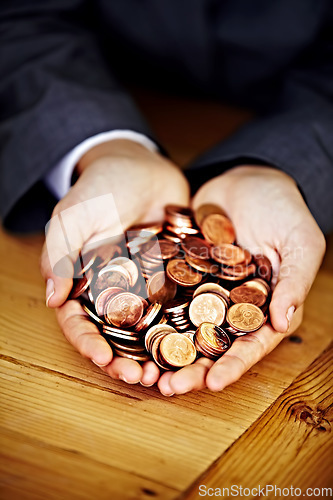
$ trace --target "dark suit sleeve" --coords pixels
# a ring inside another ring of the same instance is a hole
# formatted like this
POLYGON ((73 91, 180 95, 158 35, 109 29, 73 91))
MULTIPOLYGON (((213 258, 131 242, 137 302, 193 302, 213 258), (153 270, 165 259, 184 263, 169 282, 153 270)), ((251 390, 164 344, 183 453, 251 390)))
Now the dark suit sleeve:
POLYGON ((264 164, 279 168, 295 179, 312 213, 323 230, 327 232, 333 230, 333 50, 332 39, 333 27, 330 19, 315 44, 306 51, 294 66, 287 70, 278 94, 265 113, 259 114, 255 119, 244 126, 228 139, 200 157, 187 172, 188 177, 192 184, 194 191, 207 180, 238 164, 264 164))
MULTIPOLYGON (((0 109, 1 116, 0 133, 1 154, 0 159, 0 214, 6 225, 18 229, 27 224, 32 229, 41 225, 46 220, 27 221, 31 197, 31 190, 38 192, 41 202, 46 196, 39 191, 43 188, 40 180, 62 157, 85 139, 101 132, 116 129, 130 129, 149 135, 150 131, 129 97, 122 89, 107 67, 93 33, 93 14, 90 10, 94 3, 77 0, 3 0, 0 10, 2 39, 1 44, 0 109)), ((36 200, 32 218, 40 215, 36 200)))

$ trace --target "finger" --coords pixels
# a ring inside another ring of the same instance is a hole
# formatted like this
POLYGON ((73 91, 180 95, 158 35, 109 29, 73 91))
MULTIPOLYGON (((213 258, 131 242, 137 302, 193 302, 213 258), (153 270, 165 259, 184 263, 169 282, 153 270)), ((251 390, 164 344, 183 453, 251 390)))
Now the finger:
POLYGON ((114 379, 120 379, 129 384, 136 384, 141 380, 143 372, 141 365, 138 362, 131 359, 115 356, 110 364, 103 368, 106 373, 114 379))
POLYGON ((152 386, 153 385, 158 381, 160 374, 160 372, 158 366, 152 361, 146 361, 142 366, 143 373, 140 381, 141 385, 148 387, 152 386))
MULTIPOLYGON (((50 263, 45 245, 44 245, 41 256, 40 263, 40 267, 41 273, 44 278, 46 282, 46 303, 47 307, 53 307, 51 308, 60 307, 66 300, 71 290, 73 282, 72 278, 65 278, 61 277, 54 273, 50 263)), ((68 269, 68 275, 73 275, 73 264, 70 258, 68 256, 65 264, 68 269)))
POLYGON ((79 351, 81 355, 90 359, 99 366, 106 366, 111 362, 113 355, 111 348, 99 332, 97 327, 92 323, 87 315, 82 309, 78 301, 70 300, 56 310, 56 313, 59 324, 67 340, 79 351))
POLYGON ((83 236, 80 230, 78 207, 76 206, 60 211, 59 204, 56 211, 46 226, 46 237, 44 246, 42 252, 40 264, 41 273, 47 283, 46 296, 46 300, 47 306, 54 307, 58 307, 64 303, 67 298, 72 286, 72 281, 74 270, 73 262, 77 259, 80 249, 84 244, 83 236), (71 210, 70 218, 67 216, 71 210))
POLYGON ((173 396, 174 394, 173 390, 171 387, 169 382, 171 377, 174 373, 170 371, 166 371, 168 372, 163 373, 160 378, 158 382, 158 387, 162 395, 167 396, 173 396))
POLYGON ((208 371, 212 366, 214 362, 207 358, 202 357, 197 360, 194 364, 187 366, 172 374, 169 380, 169 386, 173 393, 178 394, 183 394, 195 390, 201 390, 206 387, 206 376, 208 371))
POLYGON ((302 322, 303 318, 304 308, 304 304, 300 305, 302 306, 299 306, 293 315, 290 321, 290 325, 288 329, 287 334, 288 336, 294 333, 300 326, 302 322))
POLYGON ((295 311, 305 300, 317 273, 325 251, 325 241, 323 236, 319 229, 314 230, 312 226, 310 233, 308 229, 295 230, 281 253, 282 259, 277 284, 274 290, 270 307, 270 315, 272 324, 275 330, 282 332, 286 332, 289 328, 292 317, 295 311))
POLYGON ((219 391, 238 380, 241 376, 266 355, 270 352, 281 342, 284 337, 282 333, 275 332, 270 326, 264 326, 256 332, 239 337, 235 341, 230 348, 220 359, 215 362, 209 371, 206 378, 206 384, 209 389, 213 391, 219 391))

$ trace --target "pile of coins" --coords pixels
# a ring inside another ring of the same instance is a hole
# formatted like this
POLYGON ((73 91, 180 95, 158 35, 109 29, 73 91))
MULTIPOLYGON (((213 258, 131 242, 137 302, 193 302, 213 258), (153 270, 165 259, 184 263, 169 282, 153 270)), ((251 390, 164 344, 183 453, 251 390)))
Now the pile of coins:
POLYGON ((264 255, 255 256, 235 243, 236 236, 232 223, 219 207, 209 204, 201 206, 194 214, 191 209, 172 205, 166 207, 164 223, 136 226, 127 231, 120 242, 109 244, 80 255, 74 267, 76 276, 69 298, 80 300, 84 310, 96 324, 116 355, 142 362, 152 359, 163 370, 174 370, 192 363, 201 355, 215 360, 229 349, 235 338, 257 330, 266 322, 270 296, 271 264, 264 255))

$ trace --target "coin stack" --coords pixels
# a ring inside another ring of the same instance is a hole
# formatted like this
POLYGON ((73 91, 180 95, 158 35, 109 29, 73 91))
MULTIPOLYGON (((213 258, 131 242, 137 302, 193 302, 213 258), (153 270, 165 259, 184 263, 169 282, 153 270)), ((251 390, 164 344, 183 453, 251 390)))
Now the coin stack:
POLYGON ((229 337, 223 329, 218 327, 213 323, 204 322, 199 325, 195 338, 195 346, 197 350, 206 357, 213 359, 219 358, 225 352, 230 348, 231 342, 229 337))
POLYGON ((163 226, 163 231, 162 235, 165 239, 173 241, 175 243, 180 243, 182 239, 188 235, 195 234, 199 233, 199 230, 195 223, 193 211, 190 208, 177 206, 178 205, 169 205, 165 207, 165 222, 163 226))
POLYGON ((157 324, 159 325, 152 326, 145 335, 145 345, 147 352, 151 353, 153 359, 158 366, 163 369, 174 369, 186 366, 194 362, 197 356, 197 351, 193 342, 193 335, 179 333, 176 329, 169 325, 165 324, 157 324))
POLYGON ((164 304, 164 313, 166 317, 167 322, 176 328, 179 332, 186 332, 191 326, 191 324, 188 313, 188 309, 190 301, 185 298, 180 298, 178 299, 171 300, 164 304))
POLYGON ((166 206, 165 224, 154 223, 146 226, 141 225, 130 228, 122 241, 80 254, 75 266, 76 276, 69 299, 80 299, 83 308, 99 328, 101 333, 111 345, 116 355, 143 362, 152 358, 161 369, 178 369, 194 362, 199 354, 217 360, 230 346, 235 338, 258 330, 266 322, 270 295, 271 265, 268 259, 262 255, 252 256, 250 252, 235 243, 235 231, 231 222, 223 211, 214 205, 208 204, 200 207, 193 213, 190 209, 173 205, 166 206))

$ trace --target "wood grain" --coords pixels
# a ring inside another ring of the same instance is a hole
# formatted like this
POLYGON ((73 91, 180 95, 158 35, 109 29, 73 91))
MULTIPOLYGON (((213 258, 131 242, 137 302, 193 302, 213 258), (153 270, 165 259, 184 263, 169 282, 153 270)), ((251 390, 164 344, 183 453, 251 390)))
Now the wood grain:
MULTIPOLYGON (((209 468, 181 498, 191 499, 198 498, 199 485, 204 485, 208 488, 229 488, 233 485, 251 489, 266 485, 276 486, 281 489, 293 487, 302 489, 305 494, 305 488, 333 488, 333 463, 332 459, 333 443, 333 396, 332 392, 333 374, 333 343, 308 369, 299 375, 291 385, 251 427, 213 466, 209 468)), ((275 492, 271 492, 266 498, 276 498, 275 492)), ((247 498, 255 498, 254 494, 247 498)), ((322 498, 326 495, 316 495, 322 498)))
MULTIPOLYGON (((333 323, 333 238, 329 240, 327 256, 306 302, 304 322, 292 339, 286 339, 268 356, 255 366, 236 383, 219 394, 206 391, 169 398, 162 397, 157 389, 134 386, 112 380, 89 361, 82 358, 64 338, 56 322, 54 312, 45 308, 45 287, 38 268, 43 236, 15 237, 0 230, 0 372, 1 381, 0 420, 1 433, 0 454, 0 500, 63 499, 174 499, 187 490, 190 499, 195 493, 192 486, 206 472, 215 474, 219 482, 217 465, 226 459, 226 466, 236 477, 256 484, 261 480, 284 484, 294 479, 304 487, 309 487, 317 481, 324 483, 331 472, 327 465, 311 472, 311 463, 327 463, 331 434, 315 425, 323 411, 330 422, 326 390, 333 385, 328 379, 328 347, 332 339, 333 323), (299 451, 299 462, 296 453, 295 442, 299 451), (304 402, 312 410, 304 409, 304 402)), ((140 94, 138 99, 154 129, 175 160, 183 165, 215 142, 231 133, 250 116, 246 111, 230 110, 227 106, 140 94)))

